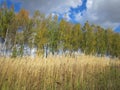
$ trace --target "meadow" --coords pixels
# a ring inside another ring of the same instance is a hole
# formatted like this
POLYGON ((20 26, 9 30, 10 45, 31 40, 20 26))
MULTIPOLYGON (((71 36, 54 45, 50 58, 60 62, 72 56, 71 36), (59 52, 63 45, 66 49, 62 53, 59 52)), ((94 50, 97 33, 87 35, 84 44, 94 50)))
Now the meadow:
POLYGON ((83 56, 78 56, 74 58, 70 57, 58 56, 48 56, 48 58, 44 58, 36 57, 34 59, 29 57, 17 58, 8 58, 0 57, 0 90, 120 90, 120 60, 116 59, 111 59, 103 57, 87 56, 83 56))

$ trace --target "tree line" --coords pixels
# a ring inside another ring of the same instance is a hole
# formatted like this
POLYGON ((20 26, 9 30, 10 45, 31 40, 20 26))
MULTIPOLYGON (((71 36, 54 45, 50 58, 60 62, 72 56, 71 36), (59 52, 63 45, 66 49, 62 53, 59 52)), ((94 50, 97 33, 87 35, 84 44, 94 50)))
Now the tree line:
POLYGON ((63 54, 67 53, 70 55, 74 55, 75 52, 80 52, 89 55, 105 56, 105 55, 113 57, 120 57, 120 33, 118 33, 114 32, 111 28, 105 29, 100 26, 96 25, 91 25, 87 20, 83 26, 79 23, 73 23, 69 22, 64 19, 58 20, 58 19, 57 15, 53 16, 51 14, 47 17, 43 14, 38 11, 35 11, 33 16, 32 17, 30 16, 28 11, 24 9, 22 9, 17 13, 14 12, 14 8, 13 6, 10 8, 4 7, 0 7, 0 37, 2 45, 1 45, 0 49, 0 53, 2 53, 2 55, 6 56, 7 52, 11 52, 11 56, 14 57, 20 56, 24 56, 25 52, 24 51, 25 47, 29 47, 30 51, 30 55, 32 51, 33 48, 36 48, 36 54, 39 55, 45 55, 46 57, 50 53, 54 54, 52 55, 63 53, 63 54))

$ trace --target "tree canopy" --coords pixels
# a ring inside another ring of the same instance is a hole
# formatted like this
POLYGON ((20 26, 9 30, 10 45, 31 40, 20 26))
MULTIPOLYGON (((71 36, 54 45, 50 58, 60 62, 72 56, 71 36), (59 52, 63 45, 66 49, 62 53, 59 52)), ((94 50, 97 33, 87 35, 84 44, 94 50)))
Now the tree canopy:
POLYGON ((36 54, 37 52, 42 54, 42 55, 51 53, 54 55, 55 53, 58 54, 62 51, 64 53, 68 52, 69 54, 73 53, 80 51, 85 54, 88 55, 92 55, 103 56, 107 55, 113 57, 120 57, 120 33, 118 33, 114 32, 111 28, 105 29, 100 26, 95 25, 91 25, 88 21, 83 26, 79 23, 72 23, 62 19, 58 22, 58 18, 59 17, 50 15, 47 17, 43 14, 36 10, 32 18, 31 16, 30 18, 28 10, 22 9, 17 13, 14 12, 14 8, 5 8, 1 7, 0 10, 0 36, 4 41, 4 47, 0 47, 1 53, 4 52, 4 55, 7 55, 7 51, 9 51, 13 54, 10 55, 14 57, 18 56, 22 56, 25 55, 25 48, 28 47, 31 51, 33 48, 37 48, 36 54))

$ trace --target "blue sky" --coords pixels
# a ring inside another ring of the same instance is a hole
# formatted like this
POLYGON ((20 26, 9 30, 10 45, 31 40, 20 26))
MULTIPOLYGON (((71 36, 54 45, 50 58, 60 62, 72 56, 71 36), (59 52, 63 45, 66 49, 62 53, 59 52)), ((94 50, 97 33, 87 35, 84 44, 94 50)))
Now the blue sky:
POLYGON ((10 8, 12 4, 13 5, 14 5, 15 12, 18 12, 19 11, 21 7, 21 3, 19 2, 14 2, 10 0, 0 0, 0 4, 3 4, 1 3, 6 2, 7 3, 7 7, 10 8))
POLYGON ((70 15, 69 16, 72 20, 70 21, 75 22, 79 22, 75 20, 75 13, 77 13, 81 12, 81 16, 82 15, 84 14, 82 12, 86 10, 88 8, 86 6, 87 0, 82 0, 82 5, 79 5, 76 7, 75 8, 71 7, 69 13, 70 11, 70 15))
POLYGON ((49 15, 51 12, 53 16, 54 15, 57 14, 60 18, 64 18, 68 21, 80 23, 83 25, 87 20, 92 24, 95 24, 100 25, 106 28, 108 28, 109 27, 114 29, 115 30, 120 32, 120 0, 87 0, 0 0, 0 4, 1 3, 4 1, 6 1, 9 8, 13 3, 14 5, 16 13, 17 12, 22 8, 23 8, 27 9, 30 13, 32 15, 35 10, 38 10, 47 15, 49 15))

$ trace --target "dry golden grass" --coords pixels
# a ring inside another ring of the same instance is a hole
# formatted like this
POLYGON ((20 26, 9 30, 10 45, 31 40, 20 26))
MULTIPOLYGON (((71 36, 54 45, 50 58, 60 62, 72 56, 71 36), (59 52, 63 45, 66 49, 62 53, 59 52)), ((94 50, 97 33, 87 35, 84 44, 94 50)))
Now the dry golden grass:
POLYGON ((28 57, 20 58, 14 58, 16 59, 10 58, 0 58, 0 90, 119 90, 120 88, 120 60, 111 60, 107 58, 104 57, 100 58, 92 56, 78 56, 74 58, 61 56, 50 56, 46 59, 47 58, 41 58, 37 57, 33 59, 33 58, 28 57))

